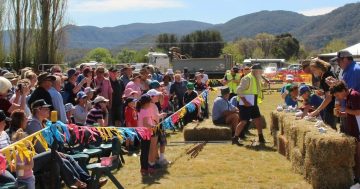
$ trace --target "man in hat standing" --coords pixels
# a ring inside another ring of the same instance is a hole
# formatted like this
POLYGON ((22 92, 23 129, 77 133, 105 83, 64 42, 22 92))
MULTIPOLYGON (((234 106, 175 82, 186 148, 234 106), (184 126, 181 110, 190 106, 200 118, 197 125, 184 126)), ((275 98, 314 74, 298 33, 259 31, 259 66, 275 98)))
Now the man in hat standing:
POLYGON ((230 125, 233 133, 235 132, 235 130, 240 122, 239 116, 238 109, 229 102, 230 92, 230 91, 229 87, 226 87, 226 86, 221 88, 221 96, 217 97, 214 101, 214 103, 212 111, 212 119, 214 124, 217 125, 221 125, 225 124, 226 125, 230 125))
POLYGON ((208 76, 205 72, 203 68, 201 68, 199 69, 199 73, 200 73, 202 77, 201 81, 203 84, 207 84, 208 80, 209 80, 208 76))
POLYGON ((238 86, 240 82, 241 76, 239 72, 239 68, 236 66, 234 66, 231 70, 231 71, 226 73, 223 80, 223 85, 227 85, 229 87, 230 91, 230 99, 234 96, 236 96, 236 91, 238 86))
POLYGON ((123 81, 119 79, 119 72, 115 67, 111 67, 110 69, 109 67, 109 77, 113 92, 112 95, 113 100, 111 105, 110 118, 109 120, 111 125, 112 124, 115 126, 120 127, 122 123, 123 119, 124 104, 122 100, 122 98, 125 88, 123 81))
POLYGON ((261 117, 260 111, 258 105, 258 104, 262 102, 263 98, 262 88, 264 88, 263 83, 267 83, 262 81, 262 68, 260 64, 256 64, 252 66, 252 70, 250 74, 248 74, 242 78, 239 86, 237 89, 237 93, 239 97, 239 106, 240 124, 236 128, 235 133, 232 140, 233 144, 239 144, 239 136, 244 127, 249 121, 251 119, 253 120, 258 131, 259 143, 266 143, 262 132, 261 117))
POLYGON ((50 73, 46 72, 42 73, 38 76, 38 85, 34 91, 31 95, 28 101, 29 107, 31 107, 31 104, 35 101, 41 99, 45 100, 46 103, 52 106, 53 106, 52 101, 52 99, 50 93, 47 91, 52 87, 52 83, 56 80, 55 76, 50 75, 50 73))
POLYGON ((121 77, 120 78, 120 79, 123 83, 125 87, 128 83, 129 83, 133 73, 131 72, 133 71, 131 66, 130 65, 126 65, 122 70, 122 74, 123 73, 121 77))
POLYGON ((349 51, 340 51, 337 53, 337 57, 334 58, 330 60, 332 61, 336 61, 337 62, 339 67, 343 70, 342 77, 343 79, 346 83, 348 87, 360 92, 360 65, 355 62, 352 55, 349 51))

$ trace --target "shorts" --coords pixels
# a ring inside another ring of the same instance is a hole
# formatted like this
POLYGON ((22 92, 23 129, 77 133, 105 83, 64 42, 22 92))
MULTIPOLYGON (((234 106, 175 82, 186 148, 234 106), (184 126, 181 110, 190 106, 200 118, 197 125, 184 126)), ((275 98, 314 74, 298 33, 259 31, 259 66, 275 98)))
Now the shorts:
POLYGON ((242 105, 240 105, 238 106, 239 110, 239 113, 240 121, 249 121, 251 119, 255 119, 261 117, 260 111, 258 105, 252 106, 247 107, 242 105))
POLYGON ((222 125, 226 124, 226 122, 225 117, 221 117, 216 120, 213 120, 214 125, 222 125))

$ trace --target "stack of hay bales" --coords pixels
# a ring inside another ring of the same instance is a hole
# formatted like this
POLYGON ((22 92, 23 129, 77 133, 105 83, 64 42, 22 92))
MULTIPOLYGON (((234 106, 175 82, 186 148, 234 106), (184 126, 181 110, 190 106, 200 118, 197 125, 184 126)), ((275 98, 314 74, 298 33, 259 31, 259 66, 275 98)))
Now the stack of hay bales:
MULTIPOLYGON (((278 121, 278 128, 279 132, 277 136, 278 146, 279 153, 285 156, 290 160, 294 171, 303 175, 312 184, 313 188, 349 188, 352 184, 352 167, 354 166, 355 144, 355 139, 336 132, 329 127, 327 133, 320 133, 314 123, 303 120, 295 120, 295 116, 290 113, 276 112, 271 113, 272 124, 275 125, 278 121)), ((276 129, 276 127, 272 126, 271 129, 276 129)))
POLYGON ((217 126, 205 124, 197 125, 193 124, 189 124, 183 129, 184 135, 184 140, 187 141, 213 141, 226 140, 230 140, 232 136, 231 128, 224 125, 225 126, 217 126))

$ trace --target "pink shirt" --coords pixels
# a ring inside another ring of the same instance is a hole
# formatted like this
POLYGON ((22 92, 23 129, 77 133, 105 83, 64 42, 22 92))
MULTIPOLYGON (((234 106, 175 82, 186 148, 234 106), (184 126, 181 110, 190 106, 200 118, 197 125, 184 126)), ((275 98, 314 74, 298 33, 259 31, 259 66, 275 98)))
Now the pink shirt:
POLYGON ((112 94, 113 90, 109 79, 105 78, 101 80, 97 78, 93 79, 95 80, 96 88, 101 88, 101 93, 97 95, 99 95, 102 96, 109 100, 111 100, 110 98, 112 94))
POLYGON ((152 118, 156 124, 159 123, 160 119, 158 108, 156 105, 157 104, 151 103, 150 104, 149 111, 151 115, 152 118))
POLYGON ((144 118, 149 117, 150 119, 150 123, 151 125, 155 125, 152 118, 151 117, 151 113, 150 108, 146 109, 141 109, 139 113, 138 114, 138 118, 137 122, 138 120, 137 124, 138 122, 138 127, 145 127, 143 122, 144 118))
POLYGON ((126 85, 125 89, 130 88, 135 91, 138 92, 139 95, 143 94, 142 93, 142 91, 140 85, 137 84, 132 81, 131 81, 126 85))

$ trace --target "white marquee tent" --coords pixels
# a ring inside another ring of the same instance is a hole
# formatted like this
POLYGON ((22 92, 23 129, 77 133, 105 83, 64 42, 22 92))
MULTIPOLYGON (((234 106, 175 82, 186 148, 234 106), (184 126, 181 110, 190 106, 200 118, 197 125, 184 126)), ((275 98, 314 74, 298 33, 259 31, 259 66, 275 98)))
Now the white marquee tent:
MULTIPOLYGON (((360 43, 358 43, 354 45, 346 48, 342 50, 346 50, 350 52, 353 56, 354 57, 360 57, 360 43)), ((333 53, 320 54, 319 57, 324 57, 328 58, 337 56, 337 52, 333 52, 333 53)))

